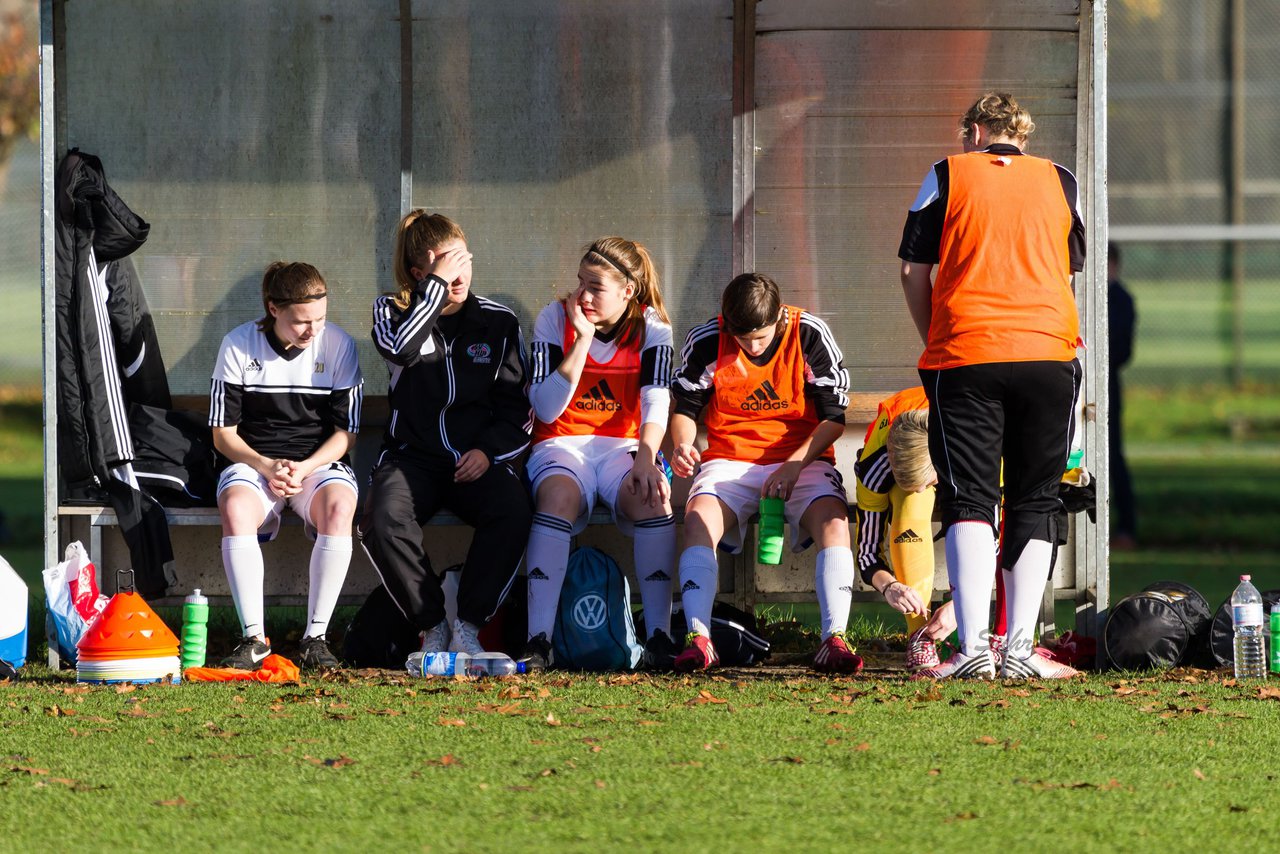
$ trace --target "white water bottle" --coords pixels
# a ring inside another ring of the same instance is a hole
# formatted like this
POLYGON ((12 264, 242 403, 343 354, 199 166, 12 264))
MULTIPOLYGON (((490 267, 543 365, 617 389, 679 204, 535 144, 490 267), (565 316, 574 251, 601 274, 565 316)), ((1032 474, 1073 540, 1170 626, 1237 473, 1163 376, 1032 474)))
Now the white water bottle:
POLYGON ((1234 635, 1234 673, 1236 678, 1267 678, 1267 658, 1265 648, 1265 620, 1262 597, 1256 587, 1251 585, 1251 575, 1242 575, 1240 583, 1231 596, 1231 605, 1234 635))
POLYGON ((475 655, 447 652, 414 652, 407 658, 406 669, 411 676, 447 676, 460 675, 473 677, 504 676, 525 672, 524 662, 516 662, 503 653, 487 652, 475 655))

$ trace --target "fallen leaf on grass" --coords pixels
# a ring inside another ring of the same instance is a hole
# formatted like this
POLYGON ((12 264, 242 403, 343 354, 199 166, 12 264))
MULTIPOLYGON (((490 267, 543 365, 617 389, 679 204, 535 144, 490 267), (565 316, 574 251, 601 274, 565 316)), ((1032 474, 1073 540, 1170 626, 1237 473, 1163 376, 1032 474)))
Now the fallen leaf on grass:
POLYGON ((139 718, 152 718, 157 716, 156 714, 148 713, 140 705, 134 705, 125 710, 120 712, 121 715, 139 718))
POLYGON ((998 743, 997 739, 988 735, 984 735, 978 737, 973 740, 973 744, 986 745, 993 745, 998 743))
POLYGON ((714 696, 710 691, 704 689, 699 691, 698 696, 687 701, 685 705, 720 704, 725 704, 729 701, 714 696))
POLYGON ((46 714, 53 717, 63 717, 76 715, 76 711, 69 709, 63 709, 55 704, 45 709, 46 714))
POLYGON ((939 768, 930 768, 927 773, 930 776, 940 776, 943 771, 939 768))
POLYGON ((548 713, 545 719, 546 725, 556 727, 561 725, 561 721, 555 717, 554 713, 548 713))
POLYGON ((429 759, 425 761, 425 765, 436 767, 462 767, 462 762, 451 754, 446 754, 437 759, 429 759))
POLYGON ((918 692, 914 698, 917 702, 934 702, 942 700, 942 694, 938 685, 935 681, 928 689, 918 692))
POLYGON ((15 773, 24 773, 31 776, 43 775, 47 775, 50 773, 48 769, 26 766, 13 766, 9 769, 15 773))
POLYGON ((508 791, 517 792, 530 792, 535 791, 534 786, 514 785, 506 787, 508 791))
POLYGON ((1263 699, 1280 700, 1280 689, 1266 686, 1263 686, 1258 689, 1257 699, 1263 699))
POLYGON ((163 806, 167 807, 174 806, 188 806, 191 804, 180 796, 173 799, 168 800, 154 801, 153 804, 157 806, 163 806))
POLYGON ((340 768, 350 765, 355 764, 356 760, 341 754, 336 758, 321 758, 305 755, 301 758, 319 767, 340 768))
POLYGON ((853 748, 855 751, 864 752, 870 750, 871 745, 867 742, 861 742, 853 748))
POLYGON ((130 693, 137 690, 137 686, 130 683, 115 685, 115 693, 120 694, 130 693))
POLYGON ((653 720, 649 720, 640 720, 636 722, 638 726, 659 726, 663 723, 661 721, 653 720))
POLYGON ((463 719, 442 717, 438 719, 437 724, 441 726, 462 727, 466 725, 466 723, 463 719))
POLYGON ((382 716, 399 716, 403 715, 403 711, 389 708, 384 708, 382 709, 367 709, 366 711, 370 714, 382 716))
POLYGON ((547 768, 539 772, 538 777, 546 778, 557 774, 557 772, 555 769, 547 768))
POLYGON ((604 780, 599 779, 595 779, 594 784, 595 788, 599 789, 603 789, 607 787, 607 785, 604 780))
POLYGON ((791 764, 804 764, 805 762, 804 757, 794 756, 786 756, 782 757, 776 757, 768 760, 772 762, 783 762, 791 764))
POLYGON ((956 814, 943 820, 946 823, 953 823, 959 821, 973 820, 981 817, 975 812, 969 811, 965 811, 956 814))
POLYGON ((1205 780, 1207 779, 1203 772, 1198 768, 1193 769, 1193 773, 1195 777, 1201 780, 1205 780))
POLYGON ((1251 807, 1233 804, 1229 804, 1229 811, 1234 813, 1249 812, 1251 807))

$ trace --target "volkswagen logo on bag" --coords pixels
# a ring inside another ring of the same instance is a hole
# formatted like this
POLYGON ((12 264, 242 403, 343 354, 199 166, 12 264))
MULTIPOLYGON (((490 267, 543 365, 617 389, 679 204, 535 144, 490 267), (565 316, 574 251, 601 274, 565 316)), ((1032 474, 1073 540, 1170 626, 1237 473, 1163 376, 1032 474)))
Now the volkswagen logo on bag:
POLYGON ((589 593, 578 599, 574 604, 572 611, 573 620, 580 628, 586 631, 594 631, 600 628, 606 623, 608 609, 605 600, 599 595, 595 593, 589 593))

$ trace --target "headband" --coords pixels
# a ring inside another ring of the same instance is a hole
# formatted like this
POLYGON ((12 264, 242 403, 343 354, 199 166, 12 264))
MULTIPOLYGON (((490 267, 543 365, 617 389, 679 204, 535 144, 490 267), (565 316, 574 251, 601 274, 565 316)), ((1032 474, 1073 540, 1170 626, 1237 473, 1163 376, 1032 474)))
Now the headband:
POLYGON ((267 299, 280 308, 295 304, 313 302, 327 297, 327 289, 295 299, 275 298, 268 294, 267 299))
POLYGON ((588 250, 583 259, 585 261, 592 254, 596 255, 603 259, 611 266, 618 270, 628 281, 634 281, 633 275, 618 262, 594 246, 588 250))

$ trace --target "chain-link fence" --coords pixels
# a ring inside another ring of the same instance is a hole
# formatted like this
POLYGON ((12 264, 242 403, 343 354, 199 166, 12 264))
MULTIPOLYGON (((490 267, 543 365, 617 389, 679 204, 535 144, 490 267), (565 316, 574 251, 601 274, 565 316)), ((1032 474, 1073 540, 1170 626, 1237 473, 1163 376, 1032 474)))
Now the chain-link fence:
POLYGON ((1139 324, 1129 382, 1156 385, 1251 381, 1280 384, 1280 346, 1276 342, 1280 306, 1280 76, 1280 5, 1260 0, 1112 0, 1109 21, 1109 183, 1111 234, 1124 251, 1123 276, 1136 299, 1139 324))

